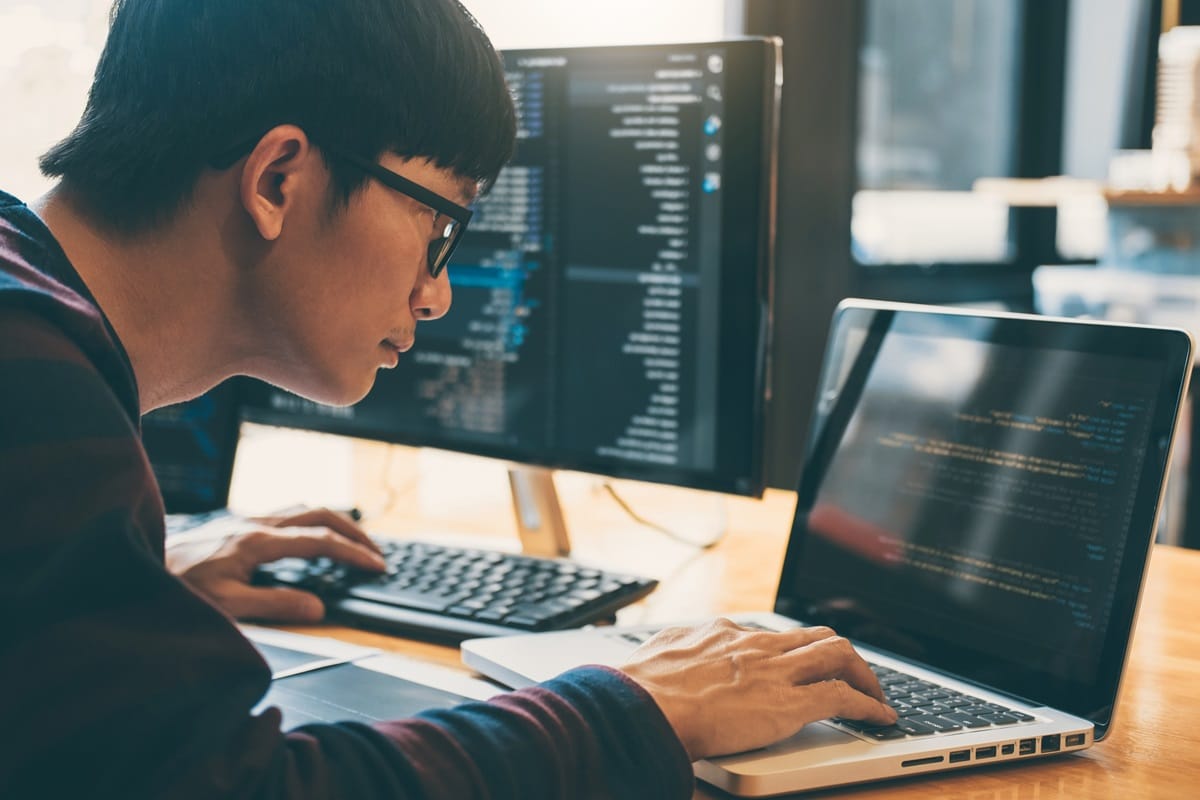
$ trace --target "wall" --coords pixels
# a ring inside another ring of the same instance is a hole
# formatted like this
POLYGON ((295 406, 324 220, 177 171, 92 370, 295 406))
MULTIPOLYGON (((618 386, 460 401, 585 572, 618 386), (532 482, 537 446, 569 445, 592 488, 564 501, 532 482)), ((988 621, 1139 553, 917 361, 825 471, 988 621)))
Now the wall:
POLYGON ((598 2, 591 0, 528 0, 519 3, 511 0, 464 0, 464 4, 477 18, 496 44, 502 48, 647 43, 658 41, 693 41, 721 38, 725 32, 741 31, 741 3, 727 0, 613 0, 598 2))
MULTIPOLYGON (((81 114, 96 61, 104 44, 110 0, 0 0, 0 109, 4 109, 0 133, 0 188, 29 201, 50 187, 36 167, 37 157, 71 130, 81 114)), ((741 0, 609 0, 603 3, 579 0, 470 0, 465 3, 500 48, 710 39, 721 38, 727 31, 741 30, 741 0)))

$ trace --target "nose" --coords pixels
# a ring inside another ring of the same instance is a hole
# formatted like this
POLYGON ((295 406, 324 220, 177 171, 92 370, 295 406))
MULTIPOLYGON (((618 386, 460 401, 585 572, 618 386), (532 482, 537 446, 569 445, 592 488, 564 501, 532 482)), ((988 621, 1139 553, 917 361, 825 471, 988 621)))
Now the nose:
POLYGON ((434 278, 423 268, 410 296, 410 305, 414 318, 418 320, 434 320, 440 318, 446 314, 451 304, 452 294, 449 278, 449 269, 445 269, 438 278, 434 278))

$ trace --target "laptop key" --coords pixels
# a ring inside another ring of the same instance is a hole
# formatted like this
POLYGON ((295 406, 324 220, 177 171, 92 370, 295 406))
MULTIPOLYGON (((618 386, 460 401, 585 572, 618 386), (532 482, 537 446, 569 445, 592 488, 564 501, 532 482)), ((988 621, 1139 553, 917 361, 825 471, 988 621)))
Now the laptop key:
POLYGON ((990 727, 992 723, 990 721, 968 714, 960 712, 952 712, 942 715, 946 718, 960 724, 965 728, 969 729, 990 727))
POLYGON ((1021 721, 1017 717, 1004 713, 993 713, 991 714, 981 715, 981 719, 987 720, 990 724, 998 725, 1013 724, 1021 721))
POLYGON ((900 718, 894 726, 899 729, 912 736, 920 736, 931 735, 935 733, 936 729, 931 726, 925 724, 908 718, 900 718))
POLYGON ((974 704, 956 708, 956 711, 973 715, 980 716, 988 714, 997 713, 995 710, 980 704, 976 701, 974 704))
POLYGON ((876 727, 873 723, 869 723, 865 721, 845 718, 834 718, 833 721, 842 726, 858 731, 863 731, 869 728, 876 727))
POLYGON ((939 732, 944 732, 957 731, 962 729, 961 725, 948 719, 942 717, 929 715, 923 715, 907 718, 913 721, 919 722, 932 728, 939 732))
POLYGON ((884 727, 868 728, 861 731, 862 733, 870 738, 881 741, 905 738, 907 733, 896 725, 884 727))

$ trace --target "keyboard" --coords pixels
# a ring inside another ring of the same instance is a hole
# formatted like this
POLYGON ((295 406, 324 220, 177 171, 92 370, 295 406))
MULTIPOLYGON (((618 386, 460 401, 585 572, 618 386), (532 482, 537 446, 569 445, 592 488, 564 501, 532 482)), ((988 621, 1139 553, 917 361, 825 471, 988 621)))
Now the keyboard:
POLYGON ((838 718, 834 722, 876 741, 885 741, 1009 725, 1031 722, 1036 719, 1029 714, 927 681, 895 669, 872 664, 889 704, 898 711, 899 719, 894 725, 878 726, 866 722, 838 718))
POLYGON ((611 620, 616 610, 647 595, 658 585, 655 580, 581 566, 570 561, 405 540, 379 542, 389 569, 383 574, 364 572, 323 558, 311 560, 287 558, 259 566, 253 581, 260 585, 283 585, 312 591, 323 599, 329 616, 351 624, 444 641, 564 629, 611 620))

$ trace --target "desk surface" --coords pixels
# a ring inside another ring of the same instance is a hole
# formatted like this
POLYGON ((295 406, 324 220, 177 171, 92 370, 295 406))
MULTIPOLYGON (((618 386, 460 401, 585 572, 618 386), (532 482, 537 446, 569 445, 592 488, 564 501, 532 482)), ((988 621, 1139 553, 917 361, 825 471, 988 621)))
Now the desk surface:
MULTIPOLYGON (((905 798, 981 800, 1039 800, 1089 798, 1161 798, 1194 797, 1200 788, 1200 553, 1157 545, 1153 553, 1128 668, 1110 738, 1085 752, 1023 764, 979 768, 927 778, 909 779, 808 795, 804 797, 905 798)), ((622 612, 621 621, 630 623, 679 621, 713 614, 770 609, 795 502, 795 494, 770 491, 763 501, 704 496, 662 500, 661 489, 629 483, 627 501, 644 512, 648 505, 691 530, 712 526, 712 520, 725 515, 729 524, 727 536, 718 546, 699 555, 635 524, 588 482, 565 490, 559 481, 576 554, 583 560, 660 577, 664 584, 643 602, 622 612)), ((292 630, 325 635, 461 668, 456 649, 332 626, 292 630)), ((502 528, 498 533, 508 538, 506 498, 501 492, 479 506, 442 505, 453 510, 431 520, 423 503, 414 501, 426 525, 452 524, 479 536, 486 531, 466 527, 471 519, 502 528)), ((702 784, 695 797, 714 798, 726 796, 702 784)), ((422 527, 396 521, 391 531, 413 533, 422 527)))

